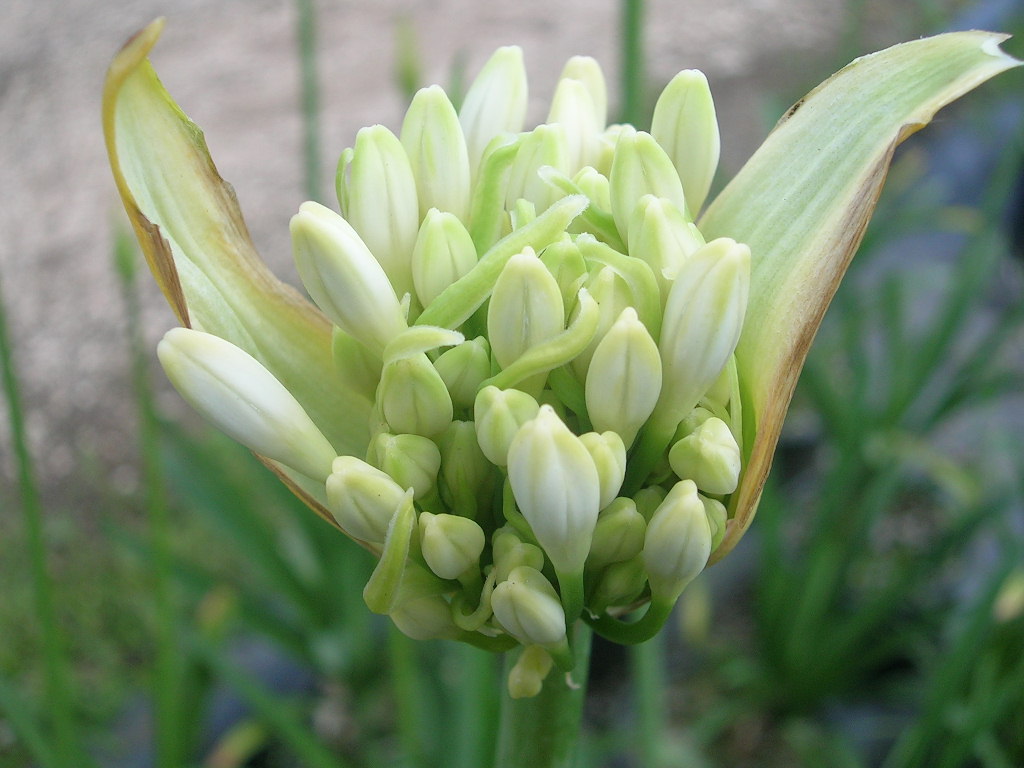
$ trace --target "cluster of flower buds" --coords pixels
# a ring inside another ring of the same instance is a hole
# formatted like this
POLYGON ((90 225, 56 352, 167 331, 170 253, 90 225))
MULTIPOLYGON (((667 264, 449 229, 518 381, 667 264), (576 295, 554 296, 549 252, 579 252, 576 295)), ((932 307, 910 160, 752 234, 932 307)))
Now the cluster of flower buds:
POLYGON ((334 359, 342 375, 374 405, 365 456, 339 455, 283 385, 247 353, 220 338, 180 327, 167 334, 158 351, 167 374, 186 399, 236 440, 318 484, 339 527, 381 555, 364 593, 367 604, 414 638, 447 637, 494 649, 525 648, 508 681, 513 696, 535 695, 551 666, 572 667, 572 626, 581 618, 612 639, 636 643, 657 631, 686 585, 703 570, 726 529, 728 497, 737 488, 744 446, 735 350, 746 310, 750 275, 750 249, 726 237, 706 243, 693 220, 705 201, 719 159, 718 127, 706 78, 695 70, 677 74, 658 100, 650 133, 608 123, 604 77, 593 58, 573 57, 562 72, 545 123, 526 132, 527 84, 519 48, 498 49, 470 88, 459 111, 436 85, 416 93, 397 136, 382 125, 362 129, 341 157, 336 181, 341 214, 315 202, 304 203, 291 222, 295 261, 309 295, 334 325, 334 359), (621 614, 648 601, 640 621, 623 622, 621 614))

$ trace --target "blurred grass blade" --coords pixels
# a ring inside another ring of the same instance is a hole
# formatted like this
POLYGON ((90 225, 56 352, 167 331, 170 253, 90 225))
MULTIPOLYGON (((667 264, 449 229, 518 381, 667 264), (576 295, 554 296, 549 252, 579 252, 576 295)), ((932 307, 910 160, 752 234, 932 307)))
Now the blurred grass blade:
POLYGON ((644 38, 644 0, 620 0, 621 28, 621 73, 620 78, 623 103, 620 110, 620 122, 631 124, 638 127, 645 126, 649 117, 646 113, 646 70, 644 38))
POLYGON ((56 753, 50 744, 52 740, 44 732, 40 719, 28 702, 23 699, 15 688, 4 679, 0 677, 0 714, 10 727, 14 736, 37 763, 40 768, 53 768, 72 764, 59 762, 56 753))

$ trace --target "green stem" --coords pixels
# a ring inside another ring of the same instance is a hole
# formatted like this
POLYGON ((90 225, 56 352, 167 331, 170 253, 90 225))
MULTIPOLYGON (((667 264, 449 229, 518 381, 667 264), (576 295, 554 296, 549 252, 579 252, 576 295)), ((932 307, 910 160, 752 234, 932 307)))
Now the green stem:
POLYGON ((622 55, 621 78, 623 104, 621 111, 621 121, 628 124, 640 125, 644 116, 644 97, 645 69, 643 35, 643 27, 644 5, 643 0, 622 0, 621 8, 622 18, 622 55))
POLYGON ((605 614, 595 618, 585 617, 585 621, 601 636, 620 644, 627 645, 634 645, 648 641, 655 636, 669 617, 674 606, 674 602, 665 600, 652 599, 644 615, 638 620, 634 622, 622 621, 605 614))
MULTIPOLYGON (((575 763, 586 690, 586 677, 589 664, 591 634, 589 628, 582 624, 575 626, 574 650, 576 655, 576 665, 570 677, 553 668, 545 680, 541 692, 534 698, 512 699, 503 685, 495 768, 571 768, 575 763)), ((506 654, 505 669, 506 679, 515 662, 514 654, 506 654)))
POLYGON ((46 693, 46 707, 53 729, 53 765, 68 768, 79 764, 83 757, 71 701, 71 679, 66 651, 66 640, 57 620, 52 581, 48 569, 43 527, 43 510, 28 441, 22 409, 19 385, 15 371, 12 351, 7 329, 5 307, 0 293, 0 371, 3 391, 6 395, 15 465, 18 473, 31 574, 35 613, 41 625, 46 693))
POLYGON ((653 768, 658 768, 662 763, 660 754, 665 730, 665 694, 663 657, 664 653, 663 634, 658 634, 648 642, 631 647, 629 653, 633 675, 637 717, 637 736, 639 764, 653 768))

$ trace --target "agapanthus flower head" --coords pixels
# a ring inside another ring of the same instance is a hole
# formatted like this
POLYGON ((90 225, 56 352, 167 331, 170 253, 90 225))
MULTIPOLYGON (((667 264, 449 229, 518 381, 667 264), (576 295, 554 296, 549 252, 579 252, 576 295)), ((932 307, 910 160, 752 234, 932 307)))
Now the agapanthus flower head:
POLYGON ((107 141, 118 184, 151 264, 186 327, 169 332, 160 357, 173 383, 196 409, 260 455, 311 507, 381 558, 364 592, 367 604, 413 637, 447 637, 498 650, 528 647, 510 682, 516 696, 535 694, 550 665, 571 668, 573 625, 582 618, 614 640, 639 641, 658 630, 685 586, 739 538, 753 514, 805 348, 855 246, 895 138, 942 104, 1011 64, 989 35, 950 36, 850 68, 856 84, 871 83, 873 103, 849 136, 842 121, 823 140, 813 131, 824 110, 805 105, 702 217, 717 165, 720 139, 708 81, 696 70, 680 72, 657 100, 651 131, 606 123, 608 98, 601 69, 592 58, 573 57, 562 72, 545 122, 524 131, 527 85, 521 50, 499 48, 471 86, 459 112, 438 85, 416 93, 397 135, 381 125, 362 129, 337 166, 338 210, 305 202, 290 223, 296 266, 315 308, 272 278, 253 257, 232 196, 213 171, 184 176, 169 192, 163 177, 146 170, 161 157, 207 158, 195 131, 167 97, 144 59, 160 31, 156 23, 129 44, 111 67, 104 106, 107 141), (927 85, 891 96, 894 60, 927 85), (616 616, 648 600, 651 605, 641 622, 625 625, 616 616), (845 171, 823 163, 823 151, 851 157, 845 171), (160 208, 152 199, 168 193, 187 203, 160 208), (792 171, 803 150, 811 172, 792 171), (779 174, 793 185, 780 194, 779 174))

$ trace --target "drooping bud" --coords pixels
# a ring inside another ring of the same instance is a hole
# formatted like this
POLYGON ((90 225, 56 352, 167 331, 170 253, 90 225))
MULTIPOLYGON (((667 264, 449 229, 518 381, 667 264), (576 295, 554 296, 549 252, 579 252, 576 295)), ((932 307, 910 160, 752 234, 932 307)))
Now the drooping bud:
POLYGON ((414 434, 431 437, 441 434, 453 420, 453 405, 449 394, 442 379, 425 354, 421 353, 392 361, 384 366, 377 395, 383 416, 392 432, 414 434))
POLYGON ((457 115, 447 95, 441 87, 434 85, 417 92, 408 109, 401 128, 401 142, 409 158, 416 183, 420 217, 424 217, 431 208, 452 213, 460 219, 467 220, 470 206, 470 166, 465 138, 457 115))
POLYGON ((386 273, 348 222, 333 211, 315 202, 305 202, 290 222, 294 256, 299 274, 311 297, 330 319, 347 333, 378 354, 382 354, 384 347, 407 327, 404 314, 386 273))
POLYGON ((498 49, 485 64, 466 93, 459 112, 459 118, 465 137, 472 176, 475 178, 484 151, 495 137, 504 133, 518 133, 522 131, 527 108, 528 86, 522 51, 518 46, 507 46, 498 49))
POLYGON ((630 446, 656 405, 661 388, 662 366, 657 346, 632 307, 626 307, 594 350, 587 374, 585 391, 587 410, 594 428, 599 431, 612 431, 618 433, 626 447, 630 446))
POLYGON ((616 143, 609 178, 613 217, 620 236, 624 242, 628 242, 629 226, 634 210, 643 196, 648 194, 667 199, 681 211, 687 211, 683 188, 671 159, 650 134, 626 127, 622 130, 616 143))
POLYGON ((170 381, 190 405, 223 432, 252 450, 320 482, 329 476, 336 452, 294 397, 267 369, 245 351, 219 337, 186 328, 174 328, 167 332, 157 347, 158 357, 170 381))
POLYGON ((553 665, 553 661, 549 653, 542 647, 538 645, 531 645, 524 648, 515 664, 509 673, 507 684, 509 694, 512 699, 530 698, 539 694, 542 688, 543 682, 553 665))
POLYGON ((481 383, 490 376, 490 348, 486 338, 481 336, 454 347, 441 354, 434 362, 434 366, 441 377, 451 397, 455 409, 464 410, 473 408, 481 383))
POLYGON ((704 570, 711 552, 712 539, 709 521, 695 484, 689 480, 682 480, 675 485, 655 512, 647 527, 642 556, 650 585, 653 600, 674 602, 689 582, 704 570))
POLYGON ((520 427, 537 416, 540 406, 532 396, 515 389, 502 390, 492 386, 481 389, 476 398, 474 408, 474 421, 478 442, 483 453, 490 462, 502 468, 507 465, 509 448, 520 427))
POLYGON ((590 454, 598 473, 600 488, 600 497, 599 508, 603 509, 616 498, 624 480, 626 467, 626 448, 621 437, 615 431, 606 431, 601 433, 591 432, 580 435, 579 439, 590 454))
POLYGON ((513 440, 508 453, 508 476, 517 505, 531 527, 539 543, 558 572, 568 574, 581 572, 589 549, 600 505, 600 477, 589 452, 580 440, 565 425, 550 406, 544 405, 535 418, 523 425, 513 440))
POLYGON ((446 492, 444 496, 458 514, 468 518, 477 518, 492 488, 493 468, 481 450, 473 422, 453 420, 439 440, 442 460, 441 473, 444 481, 443 488, 446 492))
POLYGON ((450 285, 469 272, 477 262, 477 253, 470 234, 460 220, 453 214, 432 208, 427 214, 416 237, 411 259, 411 277, 417 296, 425 308, 450 285))
POLYGON ((736 488, 741 467, 740 450, 727 424, 715 416, 706 420, 691 433, 674 444, 669 453, 669 460, 673 470, 680 478, 693 480, 699 489, 706 494, 721 495, 732 493, 736 488))
POLYGON ((388 474, 355 457, 341 455, 334 460, 331 474, 326 481, 328 507, 335 519, 344 531, 354 538, 373 544, 381 544, 385 539, 389 522, 405 496, 405 490, 388 474))
POLYGON ((480 556, 485 544, 485 533, 477 523, 467 518, 449 514, 440 514, 436 515, 426 512, 421 512, 419 520, 422 553, 427 564, 436 575, 445 579, 456 579, 470 569, 478 566, 480 556))
POLYGON ((597 521, 590 551, 587 558, 587 570, 599 569, 614 562, 620 562, 633 558, 643 550, 646 522, 632 499, 620 497, 602 509, 597 521))
POLYGON ((355 230, 385 271, 398 298, 413 290, 410 257, 420 220, 415 181, 408 157, 400 141, 384 126, 376 125, 360 130, 357 135, 350 165, 345 218, 355 230))
POLYGON ((507 579, 495 586, 491 598, 491 605, 496 619, 507 632, 525 645, 558 646, 566 639, 565 615, 557 593, 552 585, 537 569, 521 566, 512 570, 507 579))
POLYGON ((414 434, 394 434, 383 432, 376 435, 370 444, 368 452, 368 461, 394 479, 401 488, 412 488, 416 499, 426 496, 435 486, 438 472, 441 465, 441 454, 436 444, 428 438, 414 434))
POLYGON ((706 77, 699 70, 684 70, 676 75, 666 87, 657 101, 653 115, 651 133, 671 158, 680 178, 691 213, 697 215, 704 203, 717 168, 720 151, 719 129, 713 100, 706 77))

